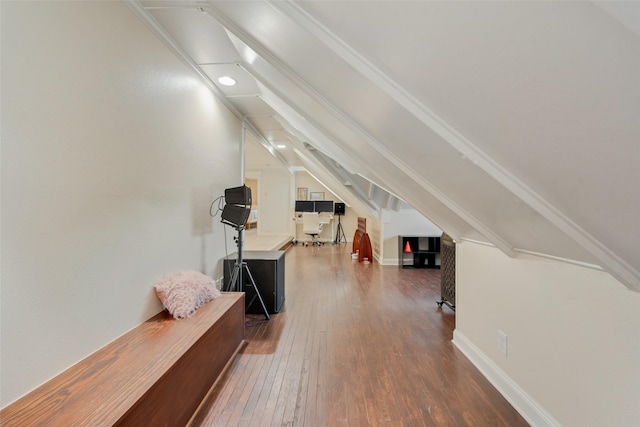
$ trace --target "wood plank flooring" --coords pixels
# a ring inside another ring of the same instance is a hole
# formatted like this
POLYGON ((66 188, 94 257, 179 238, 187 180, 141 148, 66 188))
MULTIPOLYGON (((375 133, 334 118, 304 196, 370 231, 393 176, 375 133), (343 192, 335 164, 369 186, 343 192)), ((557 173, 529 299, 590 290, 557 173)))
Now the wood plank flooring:
POLYGON ((440 270, 416 270, 351 261, 350 244, 317 247, 294 246, 286 252, 286 298, 283 309, 266 323, 262 315, 250 315, 245 333, 248 344, 237 356, 194 421, 196 426, 336 426, 524 426, 528 425, 451 342, 455 321, 455 314, 447 306, 439 310, 440 270))

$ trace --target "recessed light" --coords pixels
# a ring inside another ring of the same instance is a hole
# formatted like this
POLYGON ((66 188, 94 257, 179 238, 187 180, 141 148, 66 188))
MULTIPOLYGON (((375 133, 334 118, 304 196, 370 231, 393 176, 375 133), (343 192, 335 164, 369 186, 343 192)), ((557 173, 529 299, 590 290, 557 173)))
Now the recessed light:
POLYGON ((281 149, 287 148, 286 147, 286 145, 284 144, 280 144, 276 145, 276 148, 281 149))
POLYGON ((227 86, 232 86, 236 84, 236 80, 228 76, 223 76, 218 79, 218 80, 220 84, 227 86))

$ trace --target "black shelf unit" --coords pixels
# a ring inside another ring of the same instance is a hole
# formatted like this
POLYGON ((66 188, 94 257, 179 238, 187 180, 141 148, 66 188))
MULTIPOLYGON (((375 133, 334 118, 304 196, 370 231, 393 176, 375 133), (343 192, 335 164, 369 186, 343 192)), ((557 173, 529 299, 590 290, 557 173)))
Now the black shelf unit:
POLYGON ((432 268, 439 269, 441 264, 440 253, 440 248, 441 240, 440 236, 399 236, 399 256, 401 268, 432 268))

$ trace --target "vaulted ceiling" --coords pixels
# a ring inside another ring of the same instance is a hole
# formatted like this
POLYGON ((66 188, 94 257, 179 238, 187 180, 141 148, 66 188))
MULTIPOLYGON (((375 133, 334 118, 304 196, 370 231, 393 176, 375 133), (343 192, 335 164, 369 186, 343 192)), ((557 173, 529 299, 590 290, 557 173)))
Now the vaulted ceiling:
POLYGON ((282 1, 132 1, 127 4, 247 123, 248 147, 252 160, 306 169, 345 199, 352 198, 366 209, 397 209, 404 200, 456 239, 487 241, 511 256, 517 251, 537 253, 603 267, 634 291, 640 290, 640 114, 640 2, 580 2, 282 1), (219 84, 217 78, 231 75, 238 83, 230 88, 219 84))

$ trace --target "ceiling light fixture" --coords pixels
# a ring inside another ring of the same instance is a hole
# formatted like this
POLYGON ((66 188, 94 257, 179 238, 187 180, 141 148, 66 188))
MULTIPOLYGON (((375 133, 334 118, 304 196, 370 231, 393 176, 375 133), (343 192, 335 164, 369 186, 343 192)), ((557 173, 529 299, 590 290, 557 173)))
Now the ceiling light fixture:
POLYGON ((278 144, 276 147, 276 148, 281 149, 287 148, 286 147, 286 145, 284 144, 278 144))
POLYGON ((218 81, 219 83, 226 86, 232 86, 236 84, 236 80, 228 76, 223 76, 218 79, 218 81))

